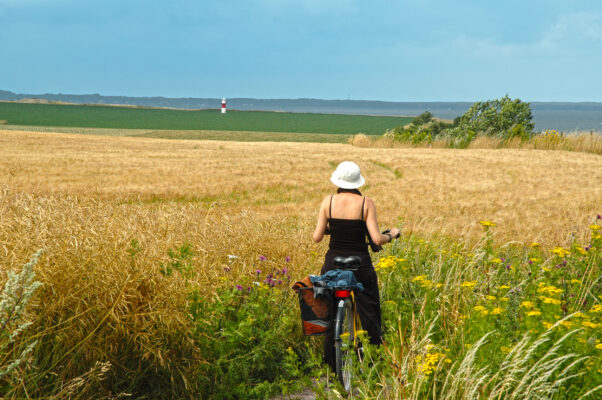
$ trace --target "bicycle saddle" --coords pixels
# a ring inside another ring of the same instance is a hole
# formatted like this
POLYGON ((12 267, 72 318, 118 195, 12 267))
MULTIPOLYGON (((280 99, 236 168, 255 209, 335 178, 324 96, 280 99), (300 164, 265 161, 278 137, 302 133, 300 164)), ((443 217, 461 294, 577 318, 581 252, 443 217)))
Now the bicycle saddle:
POLYGON ((338 256, 334 258, 334 265, 339 268, 342 269, 357 269, 361 263, 361 258, 358 256, 350 256, 346 257, 338 256))

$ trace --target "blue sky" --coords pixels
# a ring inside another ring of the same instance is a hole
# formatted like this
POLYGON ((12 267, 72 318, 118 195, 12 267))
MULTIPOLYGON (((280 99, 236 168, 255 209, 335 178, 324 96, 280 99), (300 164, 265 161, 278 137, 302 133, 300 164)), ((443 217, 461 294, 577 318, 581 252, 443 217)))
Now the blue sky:
POLYGON ((602 101, 602 1, 525 0, 485 1, 402 0, 396 1, 366 0, 173 0, 169 1, 109 0, 0 0, 0 89, 24 93, 98 93, 106 95, 186 97, 223 97, 357 99, 399 101, 474 101, 500 97, 506 94, 528 101, 602 101))

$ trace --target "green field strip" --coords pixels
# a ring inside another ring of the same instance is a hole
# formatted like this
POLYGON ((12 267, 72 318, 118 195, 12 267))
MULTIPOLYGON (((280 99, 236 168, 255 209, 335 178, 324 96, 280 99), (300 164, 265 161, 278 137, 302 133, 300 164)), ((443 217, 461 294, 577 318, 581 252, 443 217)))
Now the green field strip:
POLYGON ((0 119, 8 125, 16 125, 93 128, 173 130, 232 131, 275 132, 337 134, 347 135, 361 133, 369 135, 379 135, 390 129, 407 124, 411 121, 412 117, 376 116, 332 114, 320 114, 230 110, 227 114, 221 114, 219 110, 182 110, 124 107, 85 105, 33 104, 0 102, 0 119))

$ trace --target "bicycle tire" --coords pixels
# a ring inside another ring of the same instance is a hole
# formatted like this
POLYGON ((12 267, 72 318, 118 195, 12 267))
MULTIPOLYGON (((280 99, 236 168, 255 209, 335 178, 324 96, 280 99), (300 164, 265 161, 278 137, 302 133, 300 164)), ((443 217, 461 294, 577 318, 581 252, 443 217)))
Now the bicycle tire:
POLYGON ((336 375, 346 392, 350 392, 351 388, 351 382, 353 375, 353 358, 355 333, 354 320, 354 305, 351 298, 338 300, 335 329, 335 355, 336 375), (349 333, 349 335, 344 334, 349 333))

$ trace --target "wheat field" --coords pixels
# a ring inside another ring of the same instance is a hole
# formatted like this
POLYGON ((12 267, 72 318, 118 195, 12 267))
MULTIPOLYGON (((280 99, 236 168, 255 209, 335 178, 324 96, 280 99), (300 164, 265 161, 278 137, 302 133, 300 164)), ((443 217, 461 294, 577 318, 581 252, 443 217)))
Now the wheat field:
POLYGON ((165 365, 173 355, 165 352, 167 341, 183 351, 189 345, 180 335, 187 323, 186 296, 191 284, 210 298, 218 287, 230 287, 242 276, 263 269, 287 266, 294 278, 318 270, 327 244, 312 244, 311 236, 321 198, 335 191, 328 177, 340 161, 352 160, 359 164, 367 181, 363 193, 375 199, 381 228, 402 224, 404 234, 440 235, 469 240, 483 236, 479 220, 496 222, 496 242, 538 242, 544 247, 563 245, 572 237, 586 238, 588 222, 602 211, 602 157, 592 154, 520 149, 378 149, 336 144, 282 143, 247 143, 208 141, 185 141, 0 130, 0 252, 3 270, 19 268, 37 248, 46 250, 36 272, 45 289, 32 308, 38 337, 53 337, 47 345, 69 352, 49 352, 44 364, 68 377, 83 373, 85 366, 100 358, 127 369, 133 353, 151 365, 165 365), (168 279, 158 272, 169 261, 168 250, 191 243, 197 274, 191 279, 168 279))

